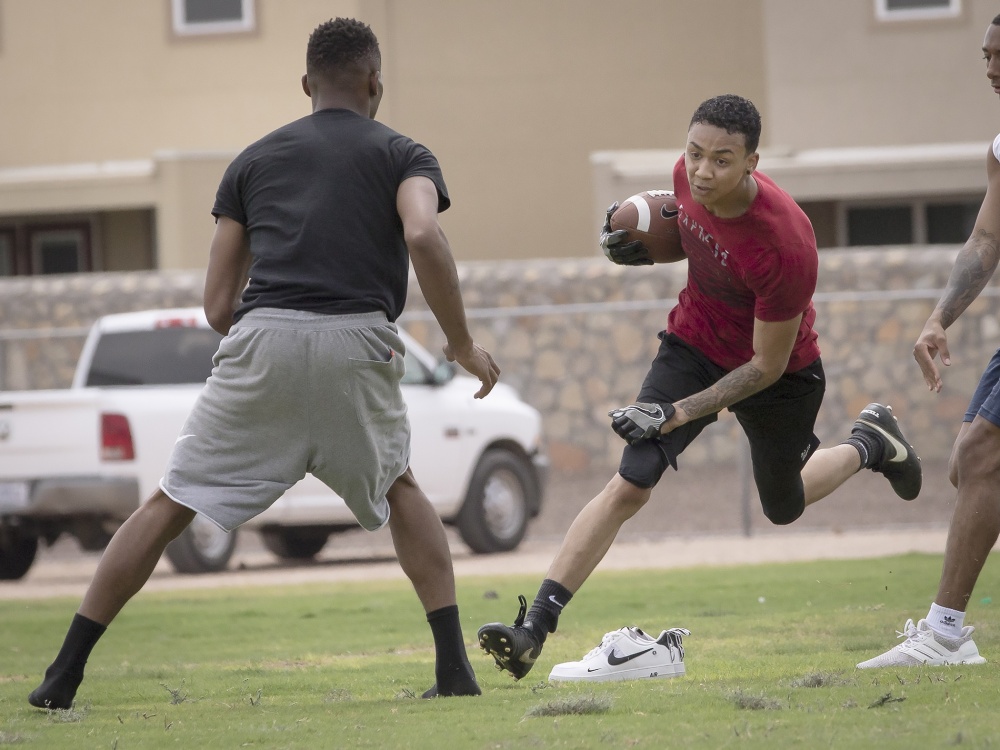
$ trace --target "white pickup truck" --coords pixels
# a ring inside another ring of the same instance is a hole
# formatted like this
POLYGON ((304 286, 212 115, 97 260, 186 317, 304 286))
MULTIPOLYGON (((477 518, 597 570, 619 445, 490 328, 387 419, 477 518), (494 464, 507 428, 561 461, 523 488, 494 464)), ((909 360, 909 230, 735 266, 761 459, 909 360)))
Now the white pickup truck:
MULTIPOLYGON (((0 580, 23 578, 34 561, 40 540, 50 544, 63 534, 73 535, 85 550, 102 550, 116 529, 158 485, 170 451, 186 417, 210 373, 220 336, 208 326, 202 309, 186 308, 108 315, 98 320, 89 332, 70 389, 0 392, 0 580)), ((513 389, 500 382, 484 400, 472 398, 480 383, 441 363, 402 331, 407 348, 402 388, 412 428, 411 466, 419 482, 445 522, 456 525, 463 541, 477 554, 515 549, 524 537, 528 520, 539 513, 547 467, 538 411, 520 399, 513 389)), ((285 559, 308 559, 322 550, 332 532, 358 527, 342 500, 316 479, 308 475, 269 509, 244 526, 258 529, 268 550, 285 559)), ((166 551, 177 572, 191 573, 224 570, 234 552, 237 532, 225 533, 200 515, 166 551)))

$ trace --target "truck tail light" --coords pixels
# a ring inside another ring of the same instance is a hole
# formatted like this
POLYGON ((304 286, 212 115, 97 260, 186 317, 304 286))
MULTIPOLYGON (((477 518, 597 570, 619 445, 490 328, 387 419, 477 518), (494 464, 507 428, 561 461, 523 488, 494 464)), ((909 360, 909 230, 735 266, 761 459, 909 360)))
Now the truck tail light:
POLYGON ((129 423, 127 417, 121 414, 103 413, 101 417, 101 459, 107 461, 114 461, 131 460, 135 459, 134 445, 129 423))

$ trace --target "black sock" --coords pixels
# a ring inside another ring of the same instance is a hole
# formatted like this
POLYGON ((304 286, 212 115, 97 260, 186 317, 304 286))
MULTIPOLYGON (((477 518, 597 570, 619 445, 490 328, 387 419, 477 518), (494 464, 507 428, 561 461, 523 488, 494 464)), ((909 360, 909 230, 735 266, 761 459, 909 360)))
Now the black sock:
POLYGON ((40 708, 69 709, 72 705, 77 689, 82 681, 85 666, 92 650, 106 630, 106 627, 77 613, 71 623, 62 646, 55 660, 46 671, 42 684, 31 693, 28 699, 30 704, 40 708))
POLYGON ((535 629, 542 643, 548 634, 556 631, 559 617, 563 609, 572 598, 573 594, 558 582, 550 579, 544 579, 532 604, 525 618, 526 623, 530 622, 536 623, 541 627, 535 629))
POLYGON ((862 469, 872 468, 881 465, 884 452, 883 442, 877 436, 859 429, 852 432, 851 436, 843 443, 851 445, 859 452, 862 469))
POLYGON ((434 640, 436 657, 435 672, 436 682, 434 686, 424 693, 422 697, 427 698, 443 696, 478 695, 482 693, 476 681, 474 672, 468 659, 463 637, 457 605, 452 605, 427 613, 427 620, 431 628, 434 640))

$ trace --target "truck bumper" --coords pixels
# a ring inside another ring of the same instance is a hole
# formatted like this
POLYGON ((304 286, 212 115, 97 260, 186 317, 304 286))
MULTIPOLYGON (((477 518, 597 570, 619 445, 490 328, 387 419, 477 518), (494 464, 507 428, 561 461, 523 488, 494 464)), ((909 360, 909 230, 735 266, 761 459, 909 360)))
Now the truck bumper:
POLYGON ((138 480, 133 478, 105 477, 60 477, 48 479, 28 480, 0 483, 0 517, 10 516, 37 518, 73 517, 82 515, 103 517, 124 521, 138 508, 140 500, 138 480))

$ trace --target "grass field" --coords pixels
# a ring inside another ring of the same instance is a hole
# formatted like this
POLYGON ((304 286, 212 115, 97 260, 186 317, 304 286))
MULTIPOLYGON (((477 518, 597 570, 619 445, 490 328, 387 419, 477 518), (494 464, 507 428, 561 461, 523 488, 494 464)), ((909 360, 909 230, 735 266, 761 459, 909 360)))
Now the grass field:
POLYGON ((877 560, 596 574, 576 597, 534 671, 519 683, 500 673, 474 645, 476 629, 485 621, 514 618, 517 593, 533 596, 538 578, 468 578, 458 581, 466 640, 484 693, 482 697, 425 701, 416 697, 434 681, 430 632, 406 582, 316 585, 275 589, 250 588, 140 595, 125 610, 94 651, 74 710, 47 712, 30 708, 25 700, 58 647, 77 600, 0 602, 0 746, 35 748, 519 748, 907 748, 1000 746, 1000 633, 995 612, 1000 600, 1000 569, 987 566, 969 613, 986 666, 857 671, 854 663, 889 648, 906 618, 923 616, 937 584, 940 556, 911 555, 877 560), (608 631, 632 623, 657 634, 662 627, 684 626, 693 632, 685 641, 687 677, 594 685, 549 685, 545 679, 553 663, 581 658, 608 631))

